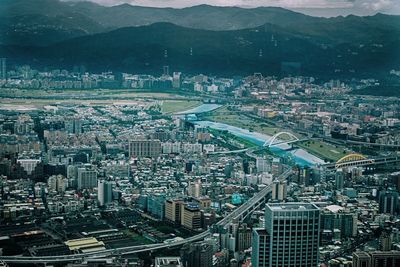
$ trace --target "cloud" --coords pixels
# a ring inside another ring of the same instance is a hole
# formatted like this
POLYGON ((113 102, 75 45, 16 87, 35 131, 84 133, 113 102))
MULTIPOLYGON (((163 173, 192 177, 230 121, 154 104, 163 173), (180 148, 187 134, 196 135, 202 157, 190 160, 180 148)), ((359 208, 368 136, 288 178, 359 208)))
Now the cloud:
POLYGON ((354 0, 90 0, 90 1, 109 6, 112 5, 116 5, 124 3, 128 3, 134 5, 152 6, 173 7, 185 7, 197 5, 201 4, 205 4, 221 6, 250 6, 254 7, 261 6, 277 6, 289 8, 340 8, 351 7, 354 0))
MULTIPOLYGON (((395 1, 389 0, 375 0, 371 1, 363 1, 363 3, 361 3, 364 8, 374 11, 379 11, 384 10, 391 7, 395 5, 395 1)), ((397 5, 400 5, 400 1, 398 1, 397 5)))
MULTIPOLYGON (((400 14, 400 0, 85 0, 98 3, 102 5, 110 6, 124 3, 128 3, 132 5, 159 7, 174 7, 179 8, 192 6, 196 5, 205 4, 220 6, 243 6, 247 7, 270 6, 276 6, 285 8, 300 9, 340 9, 366 15, 378 12, 384 12, 396 14, 400 14)), ((65 1, 86 1, 84 0, 62 0, 65 1)))

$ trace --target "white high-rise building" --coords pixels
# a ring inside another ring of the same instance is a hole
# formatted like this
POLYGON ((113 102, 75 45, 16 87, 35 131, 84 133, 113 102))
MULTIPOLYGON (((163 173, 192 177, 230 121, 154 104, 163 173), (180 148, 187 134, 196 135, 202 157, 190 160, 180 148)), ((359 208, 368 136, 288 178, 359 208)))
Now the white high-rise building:
POLYGON ((286 181, 282 181, 276 180, 272 183, 272 194, 271 199, 273 200, 277 200, 281 201, 285 199, 287 195, 287 186, 286 181))
POLYGON ((103 206, 111 202, 112 202, 112 182, 108 181, 107 181, 102 180, 98 181, 98 197, 99 205, 102 206, 103 206))
POLYGON ((270 171, 270 167, 269 163, 266 158, 261 157, 257 157, 256 162, 256 166, 258 174, 259 173, 268 172, 270 171))
POLYGON ((270 203, 266 205, 265 218, 265 228, 258 228, 253 230, 252 261, 252 267, 307 267, 318 266, 319 258, 319 243, 320 221, 320 211, 316 205, 309 203, 270 203))
POLYGON ((88 167, 84 167, 82 168, 78 168, 78 179, 77 177, 78 183, 77 181, 78 190, 83 189, 92 189, 96 187, 97 185, 97 172, 94 170, 88 167))

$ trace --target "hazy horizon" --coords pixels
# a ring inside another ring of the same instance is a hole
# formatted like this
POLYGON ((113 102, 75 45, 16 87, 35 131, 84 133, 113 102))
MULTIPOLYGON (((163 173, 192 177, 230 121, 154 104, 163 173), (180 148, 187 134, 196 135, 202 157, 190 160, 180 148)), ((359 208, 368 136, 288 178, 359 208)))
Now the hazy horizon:
POLYGON ((163 8, 184 8, 196 6, 204 4, 213 6, 250 8, 265 7, 279 7, 303 13, 307 15, 323 17, 331 17, 352 15, 365 16, 374 15, 378 13, 382 13, 392 15, 400 15, 400 0, 331 0, 245 0, 196 0, 192 1, 178 0, 61 0, 69 2, 92 2, 104 6, 114 6, 124 4, 129 4, 133 6, 139 6, 163 8))

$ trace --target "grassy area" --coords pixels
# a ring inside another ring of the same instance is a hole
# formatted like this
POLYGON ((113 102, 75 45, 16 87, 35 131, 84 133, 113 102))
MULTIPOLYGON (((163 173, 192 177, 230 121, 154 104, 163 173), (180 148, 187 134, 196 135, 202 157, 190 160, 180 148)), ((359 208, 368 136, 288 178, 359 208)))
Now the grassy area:
POLYGON ((129 238, 135 241, 145 244, 153 244, 153 242, 152 242, 146 238, 134 232, 129 230, 130 229, 124 229, 126 230, 122 230, 129 238))
MULTIPOLYGON (((236 111, 229 111, 226 106, 219 109, 210 113, 204 118, 212 121, 224 123, 234 126, 265 134, 269 135, 273 135, 279 132, 283 131, 287 131, 287 129, 282 129, 271 125, 265 122, 250 118, 236 111)), ((336 161, 345 155, 344 147, 336 146, 321 141, 315 140, 296 144, 300 147, 303 148, 310 153, 315 155, 323 159, 326 159, 330 161, 336 161)), ((279 138, 286 141, 289 137, 285 135, 281 135, 279 138)), ((293 133, 300 138, 299 134, 293 133)))
POLYGON ((342 157, 346 154, 346 152, 343 147, 340 147, 329 144, 321 141, 314 140, 296 144, 300 147, 303 148, 309 152, 323 159, 327 159, 331 161, 336 161, 342 157))
POLYGON ((183 111, 194 108, 202 104, 200 101, 182 100, 183 101, 177 100, 178 101, 172 100, 166 100, 168 101, 163 101, 161 108, 162 113, 167 114, 175 113, 178 112, 183 111))
MULTIPOLYGON (((210 120, 211 121, 223 123, 257 132, 269 135, 273 135, 282 130, 272 126, 268 124, 263 122, 259 122, 245 115, 244 115, 237 111, 231 111, 226 108, 228 107, 222 107, 207 115, 204 119, 210 120)), ((286 138, 282 135, 282 139, 286 138)))

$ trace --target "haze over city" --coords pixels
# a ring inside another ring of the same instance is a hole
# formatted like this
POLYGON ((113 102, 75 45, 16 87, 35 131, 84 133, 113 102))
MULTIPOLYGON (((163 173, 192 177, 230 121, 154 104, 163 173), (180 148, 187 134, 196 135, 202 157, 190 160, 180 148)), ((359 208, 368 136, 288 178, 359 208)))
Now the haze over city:
POLYGON ((3 0, 0 6, 0 266, 143 267, 400 267, 400 5, 395 0, 253 0, 213 1, 149 0, 125 1, 3 0))

